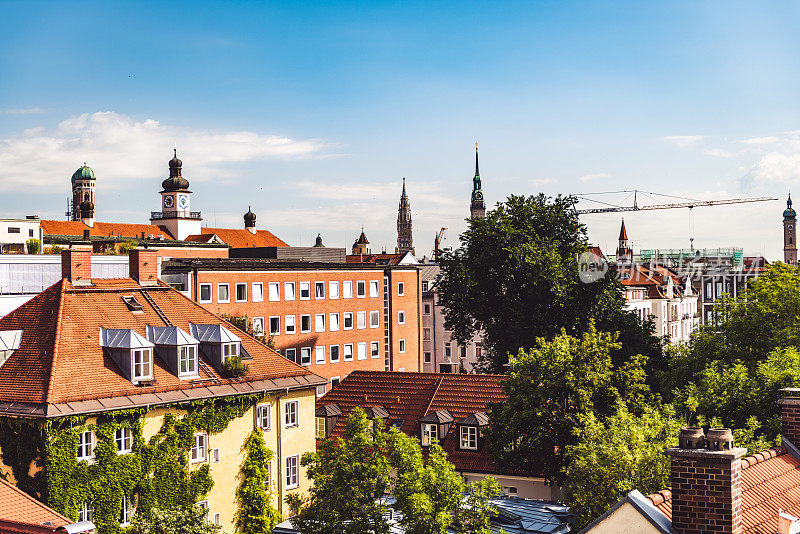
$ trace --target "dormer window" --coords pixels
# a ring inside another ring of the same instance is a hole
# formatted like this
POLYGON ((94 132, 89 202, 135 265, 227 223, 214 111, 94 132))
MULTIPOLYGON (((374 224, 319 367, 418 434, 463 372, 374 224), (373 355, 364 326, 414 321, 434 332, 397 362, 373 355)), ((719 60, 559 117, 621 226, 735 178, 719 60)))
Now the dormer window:
POLYGON ((135 384, 153 380, 154 376, 153 353, 154 344, 147 339, 131 329, 112 329, 100 328, 100 344, 117 364, 125 376, 135 384))
POLYGON ((434 423, 423 423, 421 426, 421 441, 422 446, 430 446, 434 440, 439 440, 438 431, 438 425, 434 423))
POLYGON ((198 341, 203 352, 206 357, 210 358, 218 370, 222 370, 224 363, 229 359, 233 357, 239 356, 243 359, 248 359, 250 356, 241 345, 241 338, 221 324, 196 324, 190 323, 190 329, 192 337, 198 341))
POLYGON ((196 378, 198 374, 198 348, 199 340, 176 326, 159 327, 147 326, 148 339, 154 343, 159 355, 179 378, 196 378))
POLYGON ((489 425, 489 418, 486 412, 476 412, 461 420, 456 423, 458 431, 458 448, 462 450, 478 450, 481 445, 481 429, 489 425))
POLYGON ((9 330, 5 331, 0 331, 0 367, 13 353, 13 352, 19 348, 23 331, 21 330, 9 330))
POLYGON ((133 381, 150 380, 153 378, 153 353, 151 348, 139 349, 133 350, 133 381))
POLYGON ((179 376, 196 375, 197 373, 197 352, 195 344, 190 346, 183 346, 179 347, 179 376))
POLYGON ((423 446, 430 446, 432 439, 443 440, 448 433, 450 425, 453 421, 453 417, 448 410, 437 410, 418 420, 420 424, 421 440, 423 446))
POLYGON ((474 426, 460 426, 460 448, 468 450, 478 450, 478 428, 474 426))
POLYGON ((239 342, 234 342, 232 343, 226 343, 222 345, 223 352, 222 353, 222 363, 224 364, 229 358, 234 357, 239 355, 239 342))

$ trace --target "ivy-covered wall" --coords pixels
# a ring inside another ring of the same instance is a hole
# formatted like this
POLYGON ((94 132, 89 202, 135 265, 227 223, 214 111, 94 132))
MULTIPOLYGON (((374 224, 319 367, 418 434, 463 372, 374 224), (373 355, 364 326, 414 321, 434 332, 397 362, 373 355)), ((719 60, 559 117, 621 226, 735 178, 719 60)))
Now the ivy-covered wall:
POLYGON ((101 534, 118 533, 123 496, 127 496, 137 503, 137 512, 145 513, 152 508, 168 508, 193 504, 203 498, 213 486, 208 463, 190 470, 189 459, 195 433, 202 430, 211 433, 222 432, 232 420, 241 417, 262 398, 254 395, 222 398, 175 405, 176 411, 187 413, 182 417, 167 413, 158 432, 145 442, 142 431, 147 410, 143 409, 102 413, 94 417, 76 416, 44 421, 4 417, 0 418, 0 461, 10 468, 20 488, 42 500, 54 509, 76 521, 81 503, 90 503, 95 512, 93 520, 101 534), (92 429, 96 440, 93 462, 77 461, 76 454, 81 432, 92 429), (122 427, 131 428, 133 444, 131 453, 118 455, 115 432, 122 427))

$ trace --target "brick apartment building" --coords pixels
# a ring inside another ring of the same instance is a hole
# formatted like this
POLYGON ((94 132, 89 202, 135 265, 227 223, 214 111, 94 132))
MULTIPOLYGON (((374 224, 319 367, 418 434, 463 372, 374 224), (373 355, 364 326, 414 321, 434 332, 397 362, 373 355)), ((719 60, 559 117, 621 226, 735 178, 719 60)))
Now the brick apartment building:
POLYGON ((257 335, 270 336, 276 349, 288 359, 329 380, 328 386, 319 386, 318 394, 322 395, 354 370, 420 371, 421 362, 420 310, 421 298, 419 270, 413 266, 381 266, 356 264, 238 259, 214 260, 186 259, 162 262, 162 279, 218 315, 247 318, 248 326, 257 335))

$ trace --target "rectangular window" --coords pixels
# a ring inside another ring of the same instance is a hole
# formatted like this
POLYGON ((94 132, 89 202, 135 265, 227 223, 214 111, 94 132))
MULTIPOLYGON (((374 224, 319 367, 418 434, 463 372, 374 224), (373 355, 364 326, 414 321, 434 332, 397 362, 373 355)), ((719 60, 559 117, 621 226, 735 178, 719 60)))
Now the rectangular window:
POLYGON ((317 281, 319 282, 315 282, 315 299, 324 299, 325 297, 325 282, 321 282, 317 281))
POLYGON ((288 489, 295 488, 299 486, 299 455, 295 455, 286 458, 286 488, 288 489))
POLYGON ((204 303, 208 303, 212 302, 212 284, 203 283, 199 285, 199 289, 200 293, 199 298, 199 302, 204 303))
POLYGON ((333 363, 338 363, 340 360, 340 349, 339 345, 331 345, 329 349, 330 353, 330 362, 333 363))
POLYGON ((446 358, 450 358, 451 356, 451 347, 450 342, 448 342, 444 344, 444 354, 446 358))
POLYGON ((78 522, 93 521, 93 507, 88 503, 83 502, 79 507, 78 514, 78 522))
POLYGON ((92 431, 84 431, 80 433, 79 438, 78 448, 76 456, 77 460, 83 460, 87 461, 94 458, 95 437, 92 431))
POLYGON ((326 363, 326 359, 325 346, 317 346, 315 349, 316 353, 316 357, 315 362, 319 365, 324 364, 326 363))
POLYGON ((284 301, 295 301, 295 282, 285 282, 284 287, 284 301))
POLYGON ((301 347, 301 359, 300 364, 304 366, 309 366, 311 363, 311 347, 301 347))
POLYGON ((398 324, 402 325, 405 324, 405 313, 403 310, 399 310, 401 311, 398 311, 398 324))
POLYGON ((340 382, 340 377, 332 377, 331 380, 331 388, 333 388, 337 386, 340 382))
POLYGON ((180 375, 195 375, 197 372, 197 352, 196 347, 192 345, 193 346, 181 346, 179 349, 179 365, 180 375))
POLYGON ((357 358, 359 359, 357 360, 363 360, 367 359, 366 350, 366 342, 359 342, 357 346, 358 354, 357 358))
POLYGON ((309 315, 301 315, 301 333, 306 333, 311 332, 311 316, 309 315))
POLYGON ((259 282, 253 282, 252 285, 252 302, 263 302, 263 296, 264 298, 263 289, 263 283, 259 282))
POLYGON ((29 237, 34 237, 34 231, 33 229, 29 229, 29 237))
POLYGON ((404 282, 398 282, 398 296, 404 296, 405 292, 404 291, 404 282))
POLYGON ((425 305, 424 303, 424 315, 430 315, 431 311, 431 307, 430 304, 426 303, 425 305))
POLYGON ((371 358, 380 358, 379 342, 373 340, 370 344, 371 358))
POLYGON ((227 343, 222 345, 222 363, 226 362, 229 358, 234 357, 239 355, 239 347, 237 342, 232 343, 227 343))
POLYGON ((339 282, 337 281, 330 281, 329 284, 329 298, 332 299, 338 299, 339 297, 339 282))
POLYGON ((300 300, 309 300, 310 298, 310 282, 306 281, 304 282, 300 282, 300 300))
POLYGON ((431 363, 431 352, 424 352, 424 363, 431 363))
POLYGON ((430 340, 431 338, 431 328, 426 328, 428 327, 424 328, 423 329, 423 340, 430 340))
POLYGON ((434 424, 423 423, 421 426, 422 434, 422 446, 430 446, 434 440, 438 440, 438 426, 434 424))
POLYGON ((315 420, 316 439, 322 440, 326 439, 326 417, 316 417, 315 420))
POLYGON ((270 335, 280 335, 281 331, 280 322, 280 316, 274 316, 269 318, 270 331, 270 335))
POLYGON ((366 328, 366 312, 364 311, 359 311, 361 312, 357 312, 357 327, 358 329, 362 329, 366 328))
POLYGON ((366 297, 366 281, 357 281, 357 298, 362 298, 366 297))
POLYGON ((296 427, 299 425, 298 420, 298 401, 286 401, 284 405, 285 415, 285 427, 296 427))
POLYGON ((17 234, 21 233, 20 228, 18 227, 8 227, 8 233, 11 234, 17 234))
POLYGON ((370 297, 378 297, 379 295, 379 284, 378 280, 371 280, 370 283, 370 297))
POLYGON ((326 386, 327 385, 323 384, 315 387, 317 397, 321 397, 325 395, 326 391, 326 386))
POLYGON ((235 283, 236 298, 236 302, 247 302, 247 283, 235 283))
POLYGON ((289 348, 285 349, 285 358, 290 361, 297 363, 296 358, 296 349, 294 348, 289 348))
POLYGON ((406 349, 406 344, 405 339, 400 339, 399 342, 399 353, 405 353, 406 349))
POLYGON ((270 405, 262 405, 258 406, 257 413, 257 426, 263 430, 270 430, 270 405))
POLYGON ((339 314, 337 313, 330 313, 329 329, 331 332, 338 331, 340 327, 339 322, 339 314))
POLYGON ((226 303, 230 302, 229 284, 218 284, 218 302, 222 303, 226 303))
POLYGON ((131 428, 125 427, 121 427, 115 430, 115 441, 118 454, 126 454, 132 452, 133 438, 133 433, 131 428))
POLYGON ((465 359, 467 356, 467 347, 465 346, 460 346, 459 348, 460 354, 460 358, 465 359))
POLYGON ((258 336, 263 336, 264 332, 264 317, 254 317, 252 320, 252 325, 253 335, 258 336))
POLYGON ((482 354, 482 346, 480 343, 476 343, 475 348, 475 355, 476 359, 480 361, 482 354))
POLYGON ((292 334, 296 333, 296 317, 293 315, 286 315, 285 318, 286 334, 292 334))
POLYGON ((121 507, 120 518, 120 526, 126 526, 130 524, 135 511, 132 500, 129 496, 123 495, 121 507))
POLYGON ((351 312, 347 312, 343 314, 343 329, 346 330, 352 330, 353 328, 353 315, 351 312))
POLYGON ((203 462, 207 460, 208 435, 205 433, 196 433, 194 436, 193 445, 191 449, 191 462, 196 463, 203 462))
POLYGON ((318 332, 324 332, 325 330, 325 319, 326 317, 324 313, 320 314, 316 314, 315 317, 315 331, 318 332))
POLYGON ((268 286, 269 293, 268 297, 270 302, 275 302, 280 300, 280 282, 270 282, 268 286))
POLYGON ((376 310, 370 312, 370 327, 373 328, 378 328, 380 325, 380 311, 376 310))
POLYGON ((422 284, 422 290, 423 292, 427 292, 428 290, 428 285, 429 285, 428 281, 422 281, 421 286, 422 284))
POLYGON ((352 285, 352 281, 343 281, 342 286, 343 298, 352 298, 353 296, 352 285))
POLYGON ((353 345, 352 343, 350 344, 344 344, 343 347, 343 360, 346 361, 352 361, 353 359, 353 345))
POLYGON ((471 426, 460 426, 460 448, 462 449, 477 450, 478 446, 478 431, 477 427, 471 426))
POLYGON ((133 379, 136 380, 152 379, 152 349, 138 349, 133 351, 134 358, 133 373, 133 379))

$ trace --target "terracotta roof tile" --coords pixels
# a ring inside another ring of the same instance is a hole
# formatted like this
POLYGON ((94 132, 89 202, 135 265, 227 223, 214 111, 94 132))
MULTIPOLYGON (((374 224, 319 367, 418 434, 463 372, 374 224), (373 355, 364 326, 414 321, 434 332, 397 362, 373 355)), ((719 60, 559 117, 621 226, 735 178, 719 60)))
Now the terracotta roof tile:
POLYGON ((151 235, 158 237, 160 236, 170 240, 174 238, 157 225, 145 224, 113 223, 96 222, 92 228, 80 221, 41 220, 41 227, 45 235, 83 236, 85 230, 89 230, 90 236, 95 237, 106 237, 141 238, 143 233, 147 238, 151 235))
POLYGON ((255 247, 285 247, 289 245, 266 230, 257 230, 255 234, 244 228, 238 229, 206 228, 202 228, 201 233, 196 235, 188 236, 186 240, 193 241, 205 242, 201 236, 207 236, 215 235, 226 244, 234 248, 255 247))
POLYGON ((222 384, 231 384, 282 377, 307 376, 314 382, 319 378, 306 369, 293 363, 163 283, 157 286, 141 286, 132 279, 94 280, 94 286, 75 287, 64 279, 0 320, 0 330, 23 329, 21 346, 0 367, 0 403, 80 403, 83 408, 92 407, 84 401, 103 399, 101 404, 107 408, 130 405, 134 399, 144 395, 156 394, 160 397, 188 398, 181 391, 222 384), (244 379, 223 379, 200 351, 200 380, 179 380, 159 357, 154 358, 155 386, 137 386, 125 377, 99 344, 99 328, 130 328, 145 337, 147 325, 165 326, 161 313, 173 324, 188 332, 190 322, 201 324, 223 324, 242 338, 242 345, 254 358, 246 362, 251 371, 244 379), (134 295, 143 306, 143 312, 132 313, 121 299, 123 295, 134 295), (157 305, 161 312, 153 307, 145 294, 157 305))
POLYGON ((71 524, 72 521, 53 510, 21 490, 0 478, 0 520, 10 521, 39 526, 49 521, 53 528, 71 524))

